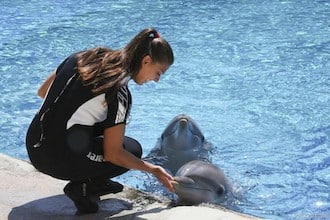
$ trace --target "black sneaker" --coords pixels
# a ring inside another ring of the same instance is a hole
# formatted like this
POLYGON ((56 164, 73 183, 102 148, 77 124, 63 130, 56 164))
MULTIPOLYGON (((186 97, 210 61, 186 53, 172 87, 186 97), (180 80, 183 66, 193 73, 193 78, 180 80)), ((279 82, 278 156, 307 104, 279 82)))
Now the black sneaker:
POLYGON ((77 182, 72 182, 70 181, 64 188, 64 192, 74 203, 78 210, 78 214, 83 214, 96 213, 98 210, 98 204, 92 200, 91 199, 87 190, 87 183, 77 182))
POLYGON ((88 193, 90 193, 90 195, 97 196, 101 196, 112 193, 114 194, 119 192, 123 191, 123 185, 117 182, 115 182, 109 179, 93 179, 89 184, 89 189, 88 193))

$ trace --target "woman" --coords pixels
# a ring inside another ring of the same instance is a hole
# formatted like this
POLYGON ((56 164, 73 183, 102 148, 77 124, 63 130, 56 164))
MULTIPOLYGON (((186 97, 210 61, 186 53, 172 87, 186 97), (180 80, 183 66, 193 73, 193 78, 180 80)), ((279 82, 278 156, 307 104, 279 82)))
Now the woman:
POLYGON ((139 86, 151 80, 158 82, 161 76, 174 61, 173 53, 169 44, 161 37, 155 29, 150 28, 140 31, 125 48, 118 50, 113 50, 106 48, 96 48, 80 52, 70 56, 48 77, 39 90, 37 94, 45 100, 28 129, 26 141, 27 149, 32 164, 40 171, 53 177, 70 181, 64 188, 65 193, 75 204, 79 213, 94 213, 98 211, 98 205, 93 198, 110 193, 122 192, 123 186, 119 183, 114 182, 109 179, 119 175, 130 169, 135 169, 151 173, 169 190, 173 193, 172 178, 162 167, 151 164, 141 159, 142 151, 140 144, 135 140, 125 136, 125 126, 130 113, 131 103, 131 95, 128 89, 128 80, 133 79, 139 86))

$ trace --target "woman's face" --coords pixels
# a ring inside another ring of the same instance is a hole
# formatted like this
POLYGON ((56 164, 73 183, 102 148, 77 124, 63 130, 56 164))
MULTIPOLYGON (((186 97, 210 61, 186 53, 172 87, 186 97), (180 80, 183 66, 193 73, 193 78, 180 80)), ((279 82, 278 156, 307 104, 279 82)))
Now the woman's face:
POLYGON ((158 63, 154 63, 149 55, 146 55, 142 60, 141 68, 140 69, 136 76, 132 79, 138 84, 141 85, 149 81, 153 81, 158 82, 162 74, 164 74, 167 69, 170 66, 158 63))

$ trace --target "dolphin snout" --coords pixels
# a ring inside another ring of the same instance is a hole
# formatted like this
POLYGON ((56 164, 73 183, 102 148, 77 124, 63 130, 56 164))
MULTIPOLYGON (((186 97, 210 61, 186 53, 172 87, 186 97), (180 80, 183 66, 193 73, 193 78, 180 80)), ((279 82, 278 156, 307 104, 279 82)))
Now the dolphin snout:
POLYGON ((183 122, 188 122, 188 119, 186 118, 182 118, 178 121, 183 122))
POLYGON ((171 181, 171 185, 172 184, 175 191, 176 191, 179 186, 179 184, 176 180, 175 182, 175 179, 171 181))
POLYGON ((177 184, 194 184, 195 182, 194 180, 188 177, 180 176, 175 176, 174 179, 175 180, 177 184))
POLYGON ((174 179, 174 181, 172 181, 173 186, 175 190, 175 193, 182 193, 182 190, 188 190, 194 186, 195 182, 194 180, 188 177, 182 176, 175 176, 174 179))
POLYGON ((185 118, 181 118, 179 121, 179 126, 181 130, 187 128, 188 124, 188 120, 185 118))

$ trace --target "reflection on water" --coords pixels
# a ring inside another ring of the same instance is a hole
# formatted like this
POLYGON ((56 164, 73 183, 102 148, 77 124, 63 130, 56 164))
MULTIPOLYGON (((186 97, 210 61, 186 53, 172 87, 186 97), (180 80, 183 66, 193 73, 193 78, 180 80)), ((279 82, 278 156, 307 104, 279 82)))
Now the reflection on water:
MULTIPOLYGON (((159 84, 153 83, 140 87, 130 82, 133 99, 132 119, 127 128, 127 134, 138 139, 143 146, 145 156, 155 146, 157 139, 170 119, 181 112, 190 115, 199 124, 207 139, 214 145, 212 161, 222 168, 231 179, 235 187, 233 198, 226 205, 247 213, 271 219, 326 219, 330 212, 329 190, 330 180, 329 126, 330 118, 329 100, 330 64, 329 17, 330 5, 328 1, 291 0, 283 1, 202 1, 185 2, 177 0, 165 1, 68 1, 13 1, 3 0, 1 4, 0 49, 1 94, 0 101, 0 152, 27 159, 24 143, 26 130, 41 101, 36 95, 37 88, 50 72, 70 53, 103 44, 116 49, 122 47, 142 28, 154 25, 171 44, 175 53, 175 63, 166 73, 159 84)), ((152 191, 162 191, 152 177, 133 170, 121 178, 126 184, 152 191)))

